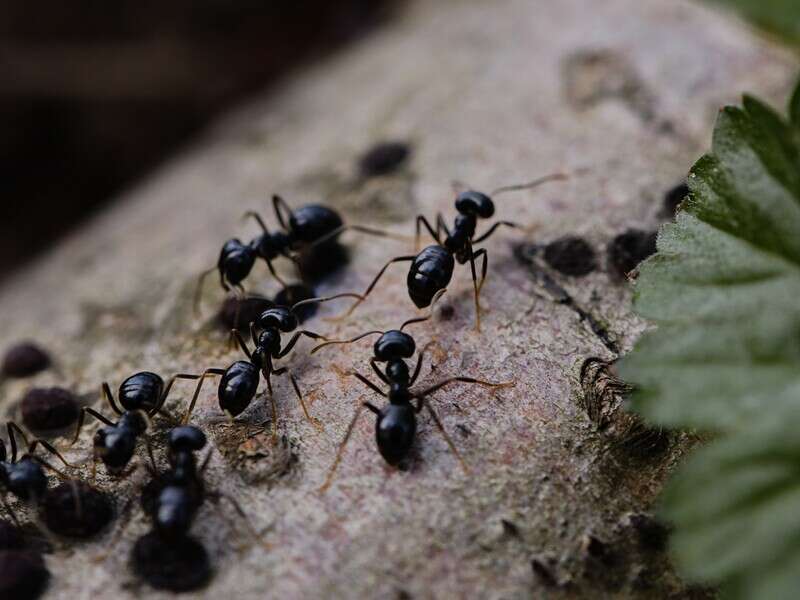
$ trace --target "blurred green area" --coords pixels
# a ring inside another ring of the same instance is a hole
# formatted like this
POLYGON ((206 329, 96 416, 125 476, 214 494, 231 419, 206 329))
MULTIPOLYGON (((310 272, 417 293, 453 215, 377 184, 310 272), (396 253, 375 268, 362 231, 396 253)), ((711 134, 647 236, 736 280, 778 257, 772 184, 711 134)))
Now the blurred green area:
POLYGON ((800 0, 708 0, 713 3, 730 7, 736 10, 753 23, 767 31, 778 35, 794 45, 800 46, 800 0))

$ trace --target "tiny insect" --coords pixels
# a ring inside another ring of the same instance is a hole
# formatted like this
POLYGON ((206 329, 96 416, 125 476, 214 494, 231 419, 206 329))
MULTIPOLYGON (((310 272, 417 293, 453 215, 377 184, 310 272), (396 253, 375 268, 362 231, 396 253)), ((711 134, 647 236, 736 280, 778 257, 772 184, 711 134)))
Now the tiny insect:
POLYGON ((237 360, 226 368, 209 368, 204 371, 203 378, 198 383, 183 422, 186 423, 194 408, 206 375, 221 375, 218 391, 219 408, 232 418, 242 413, 250 404, 257 392, 262 374, 268 386, 272 412, 273 432, 277 436, 277 411, 272 388, 271 377, 285 375, 289 377, 306 419, 319 429, 320 423, 310 415, 295 377, 287 367, 276 368, 273 361, 283 358, 290 353, 302 335, 315 340, 328 340, 323 335, 307 330, 297 330, 299 323, 296 310, 311 303, 318 303, 345 297, 357 297, 352 293, 344 293, 328 297, 307 299, 288 307, 273 307, 263 312, 250 326, 250 334, 254 348, 252 352, 248 349, 247 343, 237 329, 231 331, 248 360, 237 360), (286 344, 282 343, 281 334, 295 332, 286 344))
MULTIPOLYGON (((41 458, 33 454, 39 444, 56 457, 68 468, 73 468, 56 449, 45 440, 34 439, 29 443, 27 437, 20 427, 11 421, 6 424, 10 447, 10 457, 7 453, 5 444, 0 439, 0 491, 9 493, 23 501, 30 503, 34 506, 38 506, 47 491, 48 482, 44 469, 50 470, 63 479, 68 479, 67 475, 41 458), (27 451, 22 456, 18 456, 17 435, 21 438, 27 451)), ((0 494, 0 501, 16 525, 20 524, 13 510, 0 494)))
POLYGON ((340 215, 330 207, 318 204, 311 204, 292 210, 280 196, 273 195, 272 204, 280 229, 271 233, 261 216, 256 211, 248 211, 243 217, 255 219, 263 232, 247 244, 236 238, 229 239, 222 247, 217 264, 200 275, 195 293, 194 306, 197 312, 205 278, 214 271, 218 272, 222 288, 227 291, 232 290, 240 296, 246 295, 242 283, 249 275, 257 259, 264 260, 272 276, 284 289, 288 286, 277 273, 272 263, 280 256, 292 260, 299 269, 299 255, 336 241, 339 235, 348 229, 375 236, 395 238, 403 240, 408 238, 385 231, 353 224, 345 224, 340 215))
POLYGON ((158 414, 166 414, 163 407, 175 381, 181 379, 193 380, 201 379, 203 375, 180 373, 174 375, 165 382, 158 374, 146 371, 136 373, 125 379, 120 386, 118 395, 119 405, 115 400, 108 383, 103 381, 101 389, 106 402, 119 418, 115 423, 99 412, 89 407, 82 407, 80 413, 72 445, 78 441, 87 414, 106 425, 96 432, 93 441, 93 479, 95 475, 94 469, 98 460, 102 461, 110 474, 123 476, 127 474, 125 470, 134 455, 138 439, 145 433, 149 426, 151 418, 158 414))
POLYGON ((227 500, 242 519, 251 535, 257 543, 262 543, 261 537, 253 528, 243 510, 236 500, 225 494, 207 488, 203 477, 212 453, 207 454, 202 464, 198 467, 196 456, 207 444, 206 435, 196 426, 178 426, 170 430, 167 443, 169 468, 161 473, 153 466, 150 470, 153 479, 142 489, 141 501, 144 512, 152 518, 153 531, 138 540, 133 550, 133 567, 143 578, 156 587, 177 590, 193 589, 205 583, 210 575, 207 556, 202 546, 189 537, 189 532, 199 510, 207 499, 216 507, 221 510, 219 503, 223 499, 227 500))
MULTIPOLYGON (((475 238, 475 232, 478 220, 491 218, 495 211, 494 203, 489 195, 472 190, 459 193, 454 203, 457 213, 452 231, 448 228, 441 213, 437 214, 435 230, 424 215, 417 215, 415 238, 417 247, 423 224, 437 244, 426 247, 417 254, 396 257, 388 261, 379 271, 365 291, 340 319, 347 317, 365 300, 389 266, 397 262, 412 262, 407 277, 407 288, 409 296, 418 308, 428 307, 436 293, 446 288, 452 277, 456 261, 460 264, 470 263, 473 284, 476 315, 476 330, 480 331, 480 310, 479 297, 488 269, 488 254, 485 248, 475 249, 475 245, 486 240, 501 226, 521 228, 519 224, 508 221, 497 221, 484 233, 475 238), (481 258, 481 277, 477 276, 476 262, 481 258), (443 240, 442 233, 446 236, 443 240)), ((490 194, 495 197, 502 193, 533 188, 547 182, 567 179, 566 175, 559 173, 542 177, 529 183, 498 188, 490 194)))
MULTIPOLYGON (((350 423, 325 482, 320 489, 323 493, 331 485, 345 448, 363 408, 366 408, 376 415, 375 435, 378 451, 388 464, 396 466, 407 457, 414 441, 417 428, 416 415, 425 407, 450 448, 457 458, 465 471, 469 469, 445 429, 428 399, 436 391, 455 382, 461 382, 495 388, 512 386, 513 382, 501 383, 491 382, 463 376, 450 377, 421 391, 410 391, 421 371, 425 348, 419 352, 416 364, 412 374, 406 361, 414 355, 417 347, 414 338, 402 329, 411 324, 427 321, 431 316, 430 312, 427 316, 410 319, 403 323, 399 329, 384 331, 369 331, 347 340, 333 340, 324 342, 311 350, 312 354, 327 346, 338 344, 349 344, 371 335, 380 335, 373 347, 373 356, 370 360, 370 366, 379 379, 389 388, 388 393, 359 372, 351 373, 374 392, 388 399, 389 404, 380 408, 368 402, 360 404, 350 423), (382 370, 379 364, 385 364, 382 370)), ((432 300, 432 306, 444 291, 439 290, 432 300)))

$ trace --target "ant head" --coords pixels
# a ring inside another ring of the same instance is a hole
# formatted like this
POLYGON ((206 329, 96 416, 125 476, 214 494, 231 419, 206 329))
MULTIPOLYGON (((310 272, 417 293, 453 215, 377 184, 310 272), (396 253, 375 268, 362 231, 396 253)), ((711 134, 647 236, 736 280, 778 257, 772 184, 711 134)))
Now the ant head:
POLYGON ((134 411, 127 411, 123 413, 119 420, 118 425, 121 428, 132 430, 137 435, 144 433, 148 427, 148 421, 139 409, 134 411))
POLYGON ((265 330, 272 329, 277 329, 283 332, 290 332, 294 330, 298 327, 298 321, 296 316, 292 313, 290 309, 286 307, 274 307, 263 312, 259 317, 257 321, 259 327, 265 330))
POLYGON ((251 242, 250 246, 255 253, 262 258, 267 260, 271 260, 276 258, 287 250, 291 243, 290 237, 285 233, 281 231, 277 231, 272 233, 265 233, 257 237, 251 242))
POLYGON ((494 204, 490 197, 478 191, 471 190, 460 193, 457 197, 455 203, 456 210, 460 213, 486 219, 494 216, 494 204))
POLYGON ((198 428, 194 426, 179 426, 174 428, 169 432, 168 443, 171 452, 195 452, 201 450, 206 444, 207 440, 205 434, 198 428))
POLYGON ((246 278, 250 272, 254 264, 256 256, 255 250, 249 246, 244 244, 238 238, 234 238, 227 241, 223 246, 218 261, 218 269, 223 274, 225 279, 232 285, 236 285, 246 278))
POLYGON ((119 471, 128 465, 134 453, 136 445, 136 436, 132 435, 129 430, 122 427, 105 427, 98 430, 94 437, 94 452, 111 471, 119 471))
POLYGON ((381 335, 374 345, 373 350, 375 358, 379 361, 389 361, 396 359, 410 358, 414 353, 416 348, 414 340, 410 335, 399 330, 389 330, 381 335))

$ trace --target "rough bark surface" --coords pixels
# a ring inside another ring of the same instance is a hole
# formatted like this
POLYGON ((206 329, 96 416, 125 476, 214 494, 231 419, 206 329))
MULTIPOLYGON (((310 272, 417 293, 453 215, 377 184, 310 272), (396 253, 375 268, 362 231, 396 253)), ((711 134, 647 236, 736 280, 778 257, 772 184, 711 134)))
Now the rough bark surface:
MULTIPOLYGON (((0 289, 0 343, 35 338, 53 352, 58 368, 29 379, 0 385, 3 409, 12 417, 23 391, 32 384, 66 384, 100 407, 98 385, 146 368, 163 374, 226 365, 237 358, 211 316, 224 294, 208 282, 200 321, 191 312, 195 276, 215 262, 220 245, 227 237, 256 233, 239 219, 245 209, 267 210, 268 195, 278 191, 294 206, 321 199, 338 207, 347 220, 411 233, 416 213, 453 215, 453 179, 486 190, 559 170, 572 173, 570 181, 498 198, 496 216, 536 226, 531 234, 504 230, 487 242, 490 271, 483 293, 484 331, 475 334, 469 268, 459 268, 442 304, 453 309, 415 332, 419 345, 436 340, 422 383, 459 373, 517 383, 493 394, 481 388, 453 386, 435 395, 435 407, 473 472, 467 476, 429 419, 423 416, 412 467, 404 472, 388 469, 374 450, 373 417, 363 414, 329 493, 317 493, 364 389, 344 371, 365 366, 372 346, 367 342, 310 356, 304 340, 289 361, 325 430, 319 434, 303 417, 287 381, 278 381, 276 391, 285 446, 270 446, 268 400, 264 393, 232 426, 219 416, 215 384, 208 385, 193 420, 208 432, 214 449, 208 484, 239 499, 272 548, 253 547, 241 528, 207 505, 192 530, 208 550, 216 575, 199 597, 276 598, 386 597, 698 597, 705 592, 683 586, 657 545, 637 542, 642 522, 630 514, 650 510, 664 480, 692 441, 675 433, 642 449, 628 439, 633 428, 613 425, 600 432, 587 414, 578 371, 586 357, 615 358, 590 324, 627 351, 645 325, 630 313, 631 291, 601 269, 583 278, 566 278, 524 258, 514 245, 547 242, 567 233, 585 236, 601 257, 612 236, 630 227, 656 228, 663 193, 679 181, 708 143, 715 110, 747 89, 774 100, 784 98, 793 74, 792 60, 731 19, 703 7, 676 0, 563 0, 556 2, 415 2, 393 25, 294 81, 280 95, 255 103, 216 126, 207 137, 0 289), (407 166, 395 174, 363 180, 356 174, 355 158, 377 141, 409 139, 414 151, 407 166)), ((113 532, 46 557, 53 576, 48 597, 162 596, 136 581, 127 564, 131 546, 150 527, 137 504, 119 540, 113 532)), ((405 292, 405 267, 397 265, 353 318, 337 325, 315 318, 307 326, 338 337, 395 326, 416 313, 405 292)), ((351 266, 319 288, 321 293, 362 289, 387 258, 411 251, 409 245, 348 234, 342 239, 351 249, 351 266)), ((117 494, 120 507, 139 489, 142 476, 118 482, 99 476, 98 485, 117 494)), ((92 426, 69 454, 88 478, 92 426)), ((277 289, 261 264, 252 277, 260 291, 274 293, 277 289)), ((172 406, 185 402, 193 386, 179 383, 172 406)), ((153 436, 160 456, 164 433, 153 436)))

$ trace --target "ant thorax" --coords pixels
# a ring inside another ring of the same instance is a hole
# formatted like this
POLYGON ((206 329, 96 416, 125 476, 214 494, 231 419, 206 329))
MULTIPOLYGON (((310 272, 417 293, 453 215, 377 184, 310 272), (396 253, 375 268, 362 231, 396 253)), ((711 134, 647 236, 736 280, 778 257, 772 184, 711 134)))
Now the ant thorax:
POLYGON ((385 372, 387 379, 393 384, 398 384, 406 387, 409 385, 410 377, 408 366, 403 359, 395 359, 394 360, 388 361, 385 372))
POLYGON ((263 233, 252 240, 250 246, 257 255, 262 258, 268 260, 272 260, 285 253, 292 247, 292 237, 281 231, 277 231, 272 233, 263 233))

